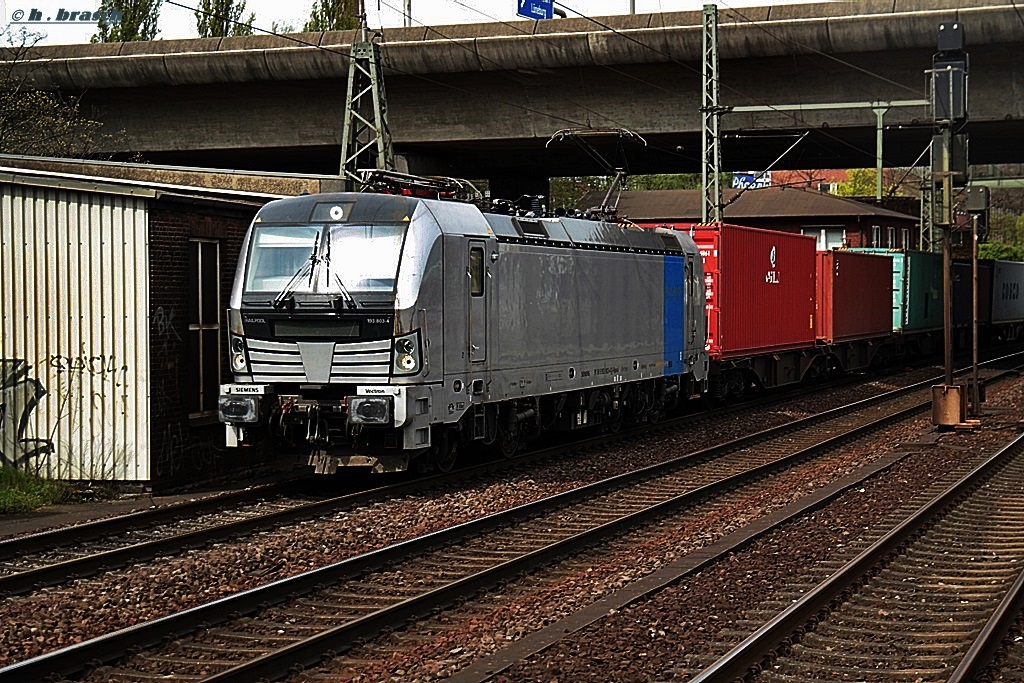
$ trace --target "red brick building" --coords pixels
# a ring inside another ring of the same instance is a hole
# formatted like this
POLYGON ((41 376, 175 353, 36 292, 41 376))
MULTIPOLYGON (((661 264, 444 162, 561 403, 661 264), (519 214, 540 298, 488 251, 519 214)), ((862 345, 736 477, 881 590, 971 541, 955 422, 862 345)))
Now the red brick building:
MULTIPOLYGON (((723 220, 728 223, 815 236, 820 250, 844 246, 857 247, 918 248, 920 244, 919 218, 858 201, 806 189, 782 187, 767 187, 744 191, 728 189, 724 191, 723 220)), ((658 190, 654 191, 623 191, 618 199, 618 214, 644 227, 700 222, 703 193, 698 190, 658 190)), ((595 192, 587 195, 578 205, 583 210, 600 204, 605 193, 595 192)))

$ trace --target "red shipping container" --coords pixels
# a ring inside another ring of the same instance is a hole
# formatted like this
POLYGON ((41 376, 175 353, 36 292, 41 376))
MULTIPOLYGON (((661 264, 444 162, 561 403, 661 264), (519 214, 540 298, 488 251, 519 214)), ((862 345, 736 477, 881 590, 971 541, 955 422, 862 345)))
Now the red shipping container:
POLYGON ((703 257, 705 273, 708 321, 708 350, 712 359, 726 359, 815 346, 815 274, 816 238, 807 236, 724 224, 697 224, 680 227, 691 231, 703 257))
POLYGON ((890 335, 893 328, 893 264, 890 256, 842 251, 830 251, 817 253, 817 313, 816 317, 817 339, 828 344, 890 335))

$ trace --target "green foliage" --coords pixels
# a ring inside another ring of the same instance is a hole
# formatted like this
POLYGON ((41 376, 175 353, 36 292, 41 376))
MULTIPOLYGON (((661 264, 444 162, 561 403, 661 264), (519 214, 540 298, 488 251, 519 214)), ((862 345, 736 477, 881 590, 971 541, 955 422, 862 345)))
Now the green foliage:
MULTIPOLYGON (((578 204, 589 192, 607 190, 613 178, 606 176, 553 177, 550 181, 550 204, 552 208, 575 208, 578 204)), ((701 189, 701 174, 657 174, 645 175, 627 176, 623 184, 622 190, 658 190, 701 189)), ((731 183, 732 174, 722 174, 723 187, 728 188, 731 183)))
POLYGON ((74 490, 69 484, 40 478, 19 470, 8 468, 0 468, 0 514, 7 514, 31 511, 41 506, 64 502, 72 498, 74 490))
POLYGON ((1017 261, 1024 261, 1024 244, 987 243, 985 244, 980 244, 978 248, 980 259, 993 259, 1017 261))
POLYGON ((243 17, 246 6, 246 0, 201 0, 195 14, 197 29, 200 37, 219 37, 252 35, 254 31, 252 26, 255 21, 255 13, 250 13, 247 18, 243 17))
POLYGON ((607 190, 610 178, 602 176, 579 176, 577 177, 563 177, 551 178, 549 182, 550 194, 550 207, 555 208, 575 208, 587 193, 597 190, 607 190))
POLYGON ((5 69, 0 74, 0 153, 66 157, 80 157, 91 153, 103 137, 100 122, 88 118, 82 113, 78 99, 55 92, 35 90, 28 84, 23 63, 28 53, 40 37, 23 31, 18 35, 12 35, 8 30, 5 35, 11 47, 0 48, 0 58, 5 69))
POLYGON ((312 9, 310 18, 302 29, 307 32, 346 30, 357 28, 358 23, 357 19, 358 5, 358 0, 317 0, 312 9))
POLYGON ((157 24, 161 6, 161 0, 101 0, 99 11, 121 16, 120 20, 108 22, 102 18, 97 25, 97 32, 92 38, 92 42, 97 43, 142 41, 153 40, 158 32, 157 24))
MULTIPOLYGON (((640 175, 627 177, 624 184, 624 190, 664 190, 687 189, 701 189, 702 174, 658 174, 656 175, 640 175)), ((723 174, 723 187, 728 187, 731 182, 731 174, 723 174), (724 180, 727 175, 729 180, 724 180)))
POLYGON ((874 196, 876 193, 877 174, 875 169, 850 169, 846 172, 849 180, 838 184, 836 194, 840 196, 874 196))
POLYGON ((99 138, 102 124, 87 118, 81 113, 78 101, 74 98, 64 98, 58 93, 21 89, 16 82, 0 78, 0 153, 63 157, 79 157, 87 154, 99 138))
POLYGON ((270 29, 271 33, 278 34, 287 34, 296 32, 295 26, 289 23, 277 21, 273 21, 270 29))
MULTIPOLYGON (((840 196, 869 197, 875 196, 877 191, 877 170, 872 168, 863 168, 859 169, 847 169, 848 180, 837 184, 835 194, 840 196)), ((894 168, 884 168, 882 175, 882 189, 883 195, 908 196, 908 183, 913 182, 917 176, 908 175, 904 169, 894 168)))
POLYGON ((1024 215, 1009 211, 994 209, 989 212, 989 230, 988 241, 995 243, 1014 244, 1024 244, 1024 215))

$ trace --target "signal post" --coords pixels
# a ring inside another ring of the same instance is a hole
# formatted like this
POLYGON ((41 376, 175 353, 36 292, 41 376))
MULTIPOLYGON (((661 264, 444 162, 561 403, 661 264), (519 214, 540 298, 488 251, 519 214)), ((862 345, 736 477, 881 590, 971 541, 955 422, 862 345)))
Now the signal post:
POLYGON ((964 50, 964 27, 959 21, 940 24, 938 36, 938 52, 934 55, 932 67, 929 71, 934 122, 936 130, 932 143, 932 193, 936 205, 933 211, 935 224, 942 228, 943 240, 943 271, 945 384, 932 386, 932 423, 941 428, 969 428, 976 425, 977 421, 967 422, 967 387, 953 382, 951 242, 954 227, 953 188, 967 186, 967 134, 962 132, 967 123, 968 81, 968 56, 964 50))

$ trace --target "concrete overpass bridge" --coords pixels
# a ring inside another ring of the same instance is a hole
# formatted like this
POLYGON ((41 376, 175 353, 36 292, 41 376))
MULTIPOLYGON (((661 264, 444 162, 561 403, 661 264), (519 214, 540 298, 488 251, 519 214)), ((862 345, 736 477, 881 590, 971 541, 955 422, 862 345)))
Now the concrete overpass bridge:
MULTIPOLYGON (((617 166, 625 158, 631 172, 694 172, 700 169, 701 13, 686 12, 518 22, 384 30, 383 36, 390 118, 396 151, 407 159, 410 171, 484 178, 525 192, 551 176, 600 173, 597 163, 569 144, 544 148, 552 133, 563 128, 629 128, 646 138, 648 147, 626 146, 622 157, 613 139, 596 139, 597 148, 617 166)), ((928 97, 924 70, 930 67, 939 22, 960 21, 965 25, 970 59, 971 162, 976 163, 1024 162, 1024 15, 1008 0, 963 3, 955 0, 860 0, 853 2, 720 10, 722 100, 737 108, 723 119, 725 165, 734 170, 762 169, 792 144, 794 131, 811 131, 778 165, 784 168, 874 166, 876 107, 885 108, 885 165, 911 165, 931 139, 930 112, 918 102, 928 97)), ((350 33, 325 33, 44 47, 19 66, 39 86, 83 93, 83 104, 111 128, 125 133, 108 151, 118 154, 138 152, 153 162, 319 173, 336 173, 350 33)))

